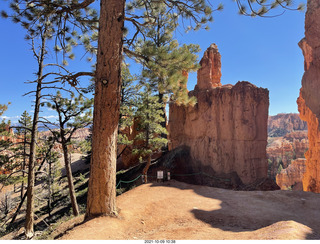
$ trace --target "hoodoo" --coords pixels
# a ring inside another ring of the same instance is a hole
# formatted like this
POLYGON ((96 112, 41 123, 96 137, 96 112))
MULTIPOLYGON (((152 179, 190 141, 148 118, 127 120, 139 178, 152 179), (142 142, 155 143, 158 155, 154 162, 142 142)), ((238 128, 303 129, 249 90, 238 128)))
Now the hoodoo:
POLYGON ((169 119, 169 123, 168 127, 170 138, 170 150, 180 146, 184 146, 190 149, 191 163, 194 172, 205 172, 211 175, 231 175, 236 173, 241 180, 243 184, 250 184, 267 177, 267 158, 266 154, 267 138, 267 129, 269 98, 269 92, 267 89, 259 88, 248 82, 239 82, 235 85, 221 85, 221 56, 215 44, 212 44, 206 51, 200 63, 201 67, 198 72, 197 79, 197 84, 194 90, 189 92, 189 96, 195 96, 197 99, 197 103, 194 107, 190 106, 179 106, 175 104, 170 104, 169 119))
POLYGON ((297 101, 300 118, 307 122, 308 130, 309 150, 305 153, 306 163, 306 171, 303 178, 303 191, 310 191, 320 193, 320 130, 319 126, 320 112, 320 99, 319 95, 320 87, 320 7, 319 0, 308 0, 307 5, 307 10, 305 18, 305 37, 299 43, 299 45, 302 50, 304 57, 304 67, 305 71, 302 80, 302 87, 300 90, 300 95, 297 101))

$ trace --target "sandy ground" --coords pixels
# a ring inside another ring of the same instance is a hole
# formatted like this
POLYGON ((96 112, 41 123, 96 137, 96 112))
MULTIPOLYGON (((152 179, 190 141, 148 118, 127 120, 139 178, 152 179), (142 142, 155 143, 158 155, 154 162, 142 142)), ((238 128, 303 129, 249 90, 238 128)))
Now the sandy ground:
POLYGON ((292 191, 273 191, 267 192, 253 191, 249 192, 228 190, 202 186, 191 185, 175 181, 161 183, 145 184, 123 194, 117 198, 117 204, 120 210, 118 218, 106 217, 95 218, 80 225, 67 232, 61 239, 74 239, 81 240, 85 239, 96 240, 102 239, 145 240, 149 239, 154 240, 191 240, 196 239, 205 240, 216 239, 220 240, 227 239, 239 240, 254 239, 264 240, 281 239, 320 239, 320 194, 292 191))

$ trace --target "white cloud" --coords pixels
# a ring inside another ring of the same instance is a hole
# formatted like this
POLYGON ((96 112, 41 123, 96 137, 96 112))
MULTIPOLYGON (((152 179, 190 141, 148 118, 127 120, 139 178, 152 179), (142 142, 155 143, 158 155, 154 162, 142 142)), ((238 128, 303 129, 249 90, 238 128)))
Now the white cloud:
POLYGON ((46 107, 48 111, 56 111, 56 110, 49 107, 46 107))
POLYGON ((14 122, 18 120, 20 117, 21 116, 0 116, 0 119, 10 120, 14 122))
POLYGON ((49 115, 47 116, 42 116, 43 118, 48 119, 57 119, 58 117, 58 115, 49 115))

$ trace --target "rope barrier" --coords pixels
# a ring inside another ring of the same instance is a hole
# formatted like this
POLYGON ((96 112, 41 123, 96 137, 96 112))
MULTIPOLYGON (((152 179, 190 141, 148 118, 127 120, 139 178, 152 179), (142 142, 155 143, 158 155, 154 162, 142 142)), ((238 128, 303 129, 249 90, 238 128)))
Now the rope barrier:
POLYGON ((130 183, 134 182, 139 179, 142 175, 141 174, 133 180, 129 181, 126 181, 120 180, 117 185, 116 188, 118 188, 118 186, 122 183, 130 183))
POLYGON ((186 176, 199 175, 203 173, 201 172, 197 173, 185 174, 175 174, 171 176, 186 176))
MULTIPOLYGON (((231 181, 230 179, 226 179, 217 177, 207 174, 203 172, 197 172, 199 173, 183 174, 172 174, 171 177, 174 176, 191 176, 200 175, 204 175, 211 178, 219 180, 227 181, 231 181)), ((121 187, 121 183, 126 183, 126 184, 135 182, 136 181, 143 175, 141 173, 139 176, 132 180, 128 181, 126 181, 120 180, 116 186, 117 189, 120 184, 121 187)), ((157 176, 146 176, 149 178, 157 178, 157 176)))

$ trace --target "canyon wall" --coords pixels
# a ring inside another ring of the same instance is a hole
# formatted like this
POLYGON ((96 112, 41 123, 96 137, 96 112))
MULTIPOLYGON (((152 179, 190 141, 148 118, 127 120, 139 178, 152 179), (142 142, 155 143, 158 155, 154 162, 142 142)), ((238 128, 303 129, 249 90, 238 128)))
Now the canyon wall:
POLYGON ((305 153, 306 161, 306 171, 303 178, 303 191, 310 191, 320 193, 320 130, 319 126, 320 112, 320 98, 319 94, 320 88, 320 4, 319 0, 307 0, 307 10, 305 20, 305 37, 299 43, 299 45, 302 50, 304 57, 304 67, 305 71, 302 80, 302 87, 300 90, 300 95, 297 101, 300 118, 307 122, 308 128, 309 150, 305 153))
POLYGON ((216 45, 211 45, 206 51, 200 63, 202 68, 198 71, 198 82, 194 90, 189 92, 189 96, 195 96, 197 99, 197 103, 194 107, 190 106, 179 106, 173 103, 170 104, 168 129, 170 142, 169 149, 171 150, 180 146, 185 146, 189 148, 193 166, 194 173, 203 172, 210 174, 223 174, 236 173, 241 180, 243 184, 250 184, 259 180, 267 177, 267 158, 266 154, 267 138, 267 129, 269 98, 269 93, 267 89, 259 88, 248 82, 239 82, 235 85, 226 85, 222 86, 220 82, 221 72, 221 68, 220 55, 216 45))

